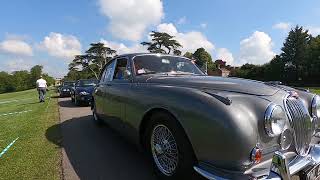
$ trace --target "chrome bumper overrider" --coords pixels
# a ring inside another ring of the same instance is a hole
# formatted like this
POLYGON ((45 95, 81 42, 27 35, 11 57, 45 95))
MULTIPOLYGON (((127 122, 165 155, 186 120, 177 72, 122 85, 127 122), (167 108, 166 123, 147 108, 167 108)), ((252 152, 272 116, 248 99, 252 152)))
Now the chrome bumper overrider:
MULTIPOLYGON (((316 165, 320 163, 320 145, 313 145, 310 149, 309 154, 305 156, 301 156, 297 155, 294 157, 288 157, 283 153, 279 151, 275 152, 275 153, 272 159, 271 166, 269 174, 264 177, 256 177, 256 178, 260 179, 285 180, 290 180, 292 176, 305 169, 316 165)), ((220 177, 197 166, 194 166, 194 170, 206 178, 210 180, 223 180, 227 178, 220 177)))

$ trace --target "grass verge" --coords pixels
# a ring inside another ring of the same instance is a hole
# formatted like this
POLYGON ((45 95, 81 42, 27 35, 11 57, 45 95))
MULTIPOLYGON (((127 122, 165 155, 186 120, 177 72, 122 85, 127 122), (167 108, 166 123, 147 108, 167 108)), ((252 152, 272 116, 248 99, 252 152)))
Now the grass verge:
MULTIPOLYGON (((61 157, 60 148, 56 145, 48 141, 45 134, 47 129, 52 126, 59 123, 59 116, 57 98, 48 98, 45 103, 39 103, 37 97, 37 92, 35 89, 14 93, 0 94, 0 152, 15 139, 19 138, 11 147, 0 159, 0 179, 60 179, 60 169, 61 157)), ((47 93, 47 97, 55 96, 55 92, 52 90, 47 93)))
POLYGON ((320 87, 312 87, 308 89, 311 91, 312 92, 320 95, 320 87))

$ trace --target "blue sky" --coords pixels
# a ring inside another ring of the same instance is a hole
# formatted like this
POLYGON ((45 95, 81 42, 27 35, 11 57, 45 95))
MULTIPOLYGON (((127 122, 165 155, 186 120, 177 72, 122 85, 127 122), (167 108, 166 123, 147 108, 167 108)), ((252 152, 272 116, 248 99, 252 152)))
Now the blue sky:
POLYGON ((72 59, 73 55, 83 52, 87 49, 90 43, 100 41, 117 50, 119 54, 130 52, 145 51, 145 48, 139 45, 141 41, 148 40, 148 33, 152 30, 165 31, 175 36, 183 45, 182 51, 192 51, 201 46, 207 49, 214 58, 221 58, 233 65, 239 65, 246 63, 262 64, 268 62, 275 54, 279 53, 285 37, 292 26, 298 24, 308 28, 313 35, 320 35, 320 1, 314 0, 305 1, 287 0, 278 1, 274 0, 257 1, 247 0, 199 0, 195 1, 169 0, 66 0, 47 1, 31 0, 25 1, 12 0, 2 2, 0 9, 1 24, 0 33, 0 70, 10 71, 27 69, 36 64, 42 64, 47 72, 56 77, 61 77, 67 73, 67 65, 72 59))

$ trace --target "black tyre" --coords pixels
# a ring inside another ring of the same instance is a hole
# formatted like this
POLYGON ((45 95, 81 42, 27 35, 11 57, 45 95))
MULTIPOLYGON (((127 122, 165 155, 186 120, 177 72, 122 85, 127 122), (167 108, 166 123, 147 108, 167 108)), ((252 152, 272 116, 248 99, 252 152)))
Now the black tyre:
POLYGON ((101 120, 96 112, 96 109, 95 104, 93 101, 92 104, 93 102, 92 107, 92 118, 95 124, 99 126, 103 125, 103 121, 101 120))
POLYGON ((189 141, 184 131, 180 125, 174 117, 167 113, 163 112, 158 112, 151 115, 150 122, 147 126, 145 137, 145 143, 149 158, 150 158, 153 163, 155 173, 159 179, 171 180, 176 179, 193 179, 195 173, 194 172, 193 167, 196 163, 196 159, 193 150, 189 141))
POLYGON ((71 102, 74 102, 74 99, 72 95, 71 98, 71 102))

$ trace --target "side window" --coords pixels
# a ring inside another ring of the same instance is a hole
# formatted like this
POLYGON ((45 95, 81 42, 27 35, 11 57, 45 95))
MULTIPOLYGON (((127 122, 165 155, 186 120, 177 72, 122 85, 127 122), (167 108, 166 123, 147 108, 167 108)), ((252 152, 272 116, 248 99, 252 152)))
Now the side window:
POLYGON ((118 60, 117 58, 117 63, 113 77, 113 79, 118 80, 127 80, 128 78, 127 76, 126 78, 125 71, 128 70, 130 71, 130 67, 128 61, 128 59, 126 58, 119 58, 118 60))
POLYGON ((101 75, 99 83, 103 83, 104 81, 105 76, 107 68, 106 67, 101 75))
POLYGON ((102 75, 100 80, 100 84, 101 82, 105 82, 112 81, 113 75, 114 74, 115 62, 117 61, 113 60, 105 69, 105 70, 102 75))

